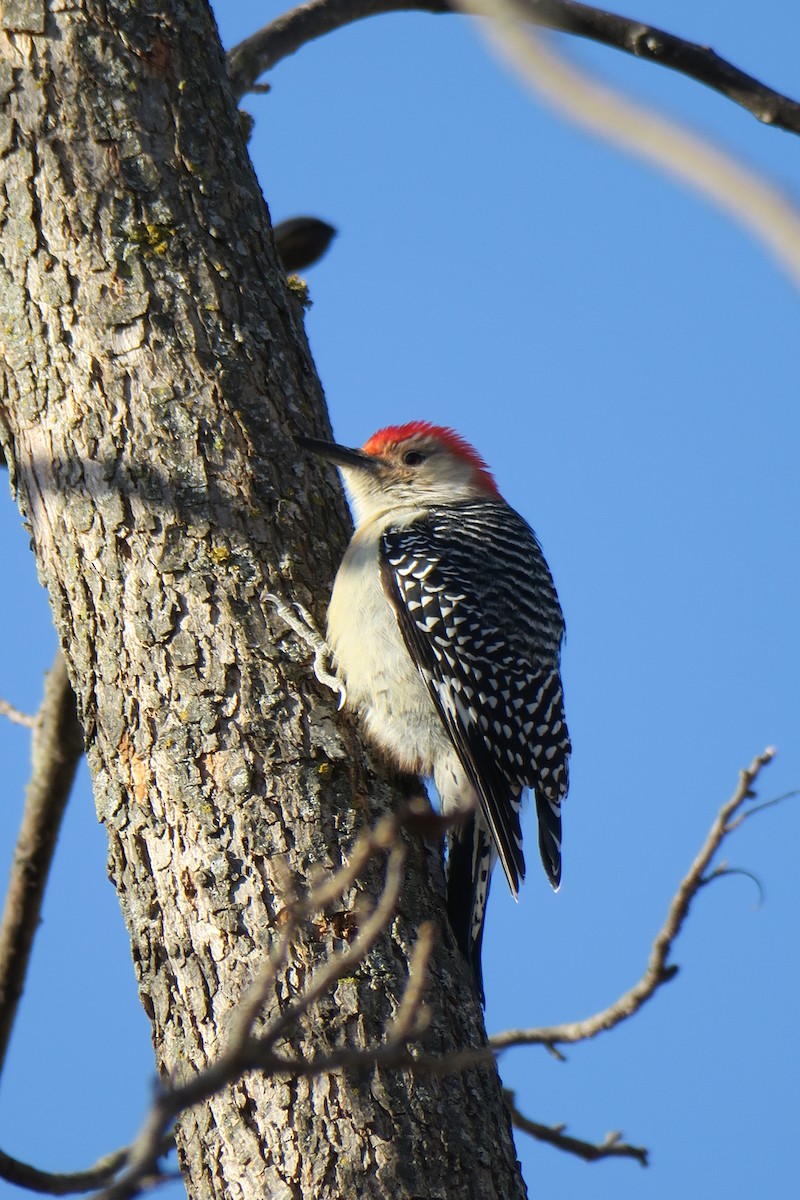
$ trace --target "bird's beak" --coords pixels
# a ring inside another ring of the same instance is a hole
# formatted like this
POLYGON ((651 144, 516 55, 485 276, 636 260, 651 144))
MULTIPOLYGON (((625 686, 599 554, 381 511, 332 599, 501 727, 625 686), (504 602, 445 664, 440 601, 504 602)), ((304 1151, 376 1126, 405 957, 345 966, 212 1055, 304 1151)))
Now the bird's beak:
POLYGON ((378 460, 372 456, 359 449, 345 447, 334 443, 298 435, 296 440, 299 445, 339 467, 374 471, 378 465, 378 460))

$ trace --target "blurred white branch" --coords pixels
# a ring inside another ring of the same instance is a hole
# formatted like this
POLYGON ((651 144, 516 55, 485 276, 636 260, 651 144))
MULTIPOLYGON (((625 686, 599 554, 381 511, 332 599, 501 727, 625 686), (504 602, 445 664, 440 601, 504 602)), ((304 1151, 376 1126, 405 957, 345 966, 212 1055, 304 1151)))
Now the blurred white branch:
POLYGON ((0 716, 4 716, 11 722, 33 730, 35 723, 35 716, 24 712, 4 699, 0 698, 0 716))
POLYGON ((586 71, 570 63, 530 30, 528 5, 514 0, 454 0, 454 6, 481 18, 485 36, 532 89, 577 124, 659 166, 700 193, 754 234, 771 252, 796 284, 800 287, 800 211, 777 188, 709 140, 590 77, 586 71))

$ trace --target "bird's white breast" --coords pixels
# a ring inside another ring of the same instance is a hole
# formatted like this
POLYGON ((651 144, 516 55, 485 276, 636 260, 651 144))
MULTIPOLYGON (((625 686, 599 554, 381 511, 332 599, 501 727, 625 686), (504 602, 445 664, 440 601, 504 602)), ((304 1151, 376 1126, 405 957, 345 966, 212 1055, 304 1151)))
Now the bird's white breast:
POLYGON ((372 738, 405 770, 429 775, 437 752, 442 750, 447 740, 427 688, 406 647, 393 609, 383 589, 380 567, 380 540, 385 520, 370 522, 355 534, 344 557, 335 581, 328 614, 328 638, 338 670, 344 677, 349 704, 360 713, 372 738))

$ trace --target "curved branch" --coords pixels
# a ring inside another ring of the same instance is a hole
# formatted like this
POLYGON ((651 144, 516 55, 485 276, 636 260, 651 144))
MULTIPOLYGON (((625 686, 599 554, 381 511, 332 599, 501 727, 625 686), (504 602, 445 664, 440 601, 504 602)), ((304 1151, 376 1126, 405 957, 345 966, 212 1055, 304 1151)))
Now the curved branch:
POLYGON ((433 14, 446 14, 455 11, 443 0, 422 0, 410 3, 405 0, 309 0, 309 2, 287 12, 232 48, 227 55, 228 70, 234 95, 237 100, 253 89, 257 79, 283 59, 290 56, 307 43, 356 21, 368 17, 403 11, 421 11, 433 14))
POLYGON ((519 1045, 540 1044, 552 1049, 558 1044, 573 1043, 592 1038, 632 1016, 651 998, 661 985, 675 977, 678 967, 667 962, 675 941, 688 914, 692 901, 707 880, 706 871, 713 857, 728 834, 735 828, 732 819, 745 802, 754 795, 752 789, 761 771, 775 757, 775 749, 768 748, 740 773, 739 785, 730 799, 720 809, 702 847, 671 901, 665 922, 654 940, 646 970, 640 980, 608 1008, 582 1021, 541 1028, 508 1030, 490 1037, 489 1045, 496 1051, 519 1045))
MULTIPOLYGON (((534 24, 594 41, 679 72, 727 97, 763 123, 800 135, 800 104, 760 82, 715 53, 710 47, 702 46, 645 23, 570 0, 516 0, 521 15, 534 24)), ((228 55, 229 72, 236 99, 253 89, 259 76, 312 40, 363 18, 394 12, 419 11, 437 14, 453 13, 458 7, 443 0, 310 0, 267 25, 233 48, 228 55)))
POLYGON ((597 42, 676 71, 718 92, 748 111, 760 121, 800 135, 800 103, 774 90, 721 57, 710 47, 697 44, 640 21, 568 0, 514 0, 521 16, 536 24, 597 42))

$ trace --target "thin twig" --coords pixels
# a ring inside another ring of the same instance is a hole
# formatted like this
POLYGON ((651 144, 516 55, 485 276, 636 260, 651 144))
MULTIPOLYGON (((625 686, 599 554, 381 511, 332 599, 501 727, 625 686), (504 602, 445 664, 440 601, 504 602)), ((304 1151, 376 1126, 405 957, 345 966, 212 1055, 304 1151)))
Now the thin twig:
MULTIPOLYGON (((305 898, 293 897, 284 910, 281 933, 271 950, 266 963, 237 1008, 236 1019, 230 1031, 228 1054, 247 1046, 253 1026, 263 1008, 265 1000, 280 967, 287 957, 293 936, 306 918, 339 897, 353 885, 377 852, 390 849, 399 829, 399 819, 390 815, 381 820, 374 828, 361 835, 352 850, 348 861, 327 879, 320 881, 305 898)), ((398 883, 399 867, 396 872, 390 862, 392 883, 398 883)), ((310 1002, 307 990, 302 997, 304 1012, 310 1002)), ((274 1040, 280 1035, 272 1029, 270 1035, 274 1040)), ((342 969, 343 974, 348 969, 346 964, 342 969)), ((290 886, 287 880, 285 890, 290 886)))
POLYGON ((30 729, 34 728, 36 718, 34 715, 23 712, 7 701, 0 698, 0 716, 4 716, 13 723, 30 729))
POLYGON ((646 1148, 632 1146, 621 1140, 621 1133, 615 1132, 608 1134, 602 1143, 593 1143, 567 1135, 564 1131, 566 1126, 549 1126, 533 1121, 522 1113, 516 1106, 514 1091, 504 1089, 504 1097, 514 1127, 541 1141, 572 1154, 588 1162, 593 1162, 610 1157, 622 1157, 634 1159, 644 1166, 648 1166, 648 1152, 646 1148))
MULTIPOLYGON (((755 116, 761 122, 800 135, 800 103, 772 89, 716 54, 710 47, 696 44, 643 22, 569 0, 520 0, 526 19, 535 24, 606 45, 680 73, 720 93, 755 116)), ((440 15, 456 12, 456 5, 443 0, 420 0, 416 3, 399 0, 311 0, 276 19, 233 48, 228 55, 229 72, 237 100, 254 87, 258 77, 314 39, 366 17, 404 11, 417 11, 440 15)))
POLYGON ((731 829, 730 821, 738 811, 753 795, 752 789, 762 770, 775 757, 775 749, 769 748, 753 760, 748 768, 740 772, 739 784, 731 798, 720 809, 702 847, 671 901, 665 922, 654 940, 646 970, 640 980, 608 1008, 582 1021, 541 1028, 507 1030, 490 1038, 489 1045, 497 1051, 520 1045, 539 1044, 554 1048, 557 1044, 573 1043, 595 1037, 633 1015, 665 983, 674 978, 678 967, 667 964, 671 950, 688 914, 692 901, 703 885, 710 862, 731 829))
POLYGON ((782 804, 788 800, 800 797, 800 790, 792 790, 778 796, 742 811, 729 823, 728 828, 725 832, 731 832, 745 821, 771 808, 782 804))
MULTIPOLYGON (((227 1079, 231 1079, 230 1066, 236 1067, 241 1059, 258 1060, 260 1051, 265 1053, 281 1039, 289 1028, 336 982, 353 971, 364 959, 382 931, 387 927, 399 895, 402 884, 402 867, 405 860, 405 849, 399 844, 391 848, 387 864, 384 888, 373 911, 362 924, 357 937, 346 950, 332 955, 312 976, 295 1002, 270 1026, 268 1034, 255 1038, 251 1035, 252 1021, 250 1027, 239 1022, 232 1036, 229 1048, 215 1065, 227 1079)), ((257 1006, 249 1002, 246 1006, 251 1015, 257 1006)), ((256 987, 256 1003, 260 989, 256 987)))
POLYGON ((757 875, 744 868, 731 867, 724 863, 721 863, 705 875, 701 881, 698 889, 709 885, 719 879, 731 876, 741 876, 750 880, 756 887, 758 894, 758 907, 764 902, 765 894, 763 886, 757 875))
MULTIPOLYGON (((57 1196, 84 1194, 106 1186, 127 1163, 130 1151, 127 1147, 103 1157, 91 1167, 79 1172, 63 1173, 46 1172, 15 1159, 0 1150, 0 1178, 19 1187, 36 1193, 57 1196)), ((163 1139, 159 1157, 166 1156, 175 1147, 171 1133, 163 1139)))
POLYGON ((419 928, 417 942, 412 953, 409 965, 409 978, 396 1015, 386 1036, 386 1045, 406 1045, 409 1040, 420 1036, 429 1023, 429 1012, 422 1007, 422 997, 427 975, 427 967, 433 948, 436 930, 431 922, 424 922, 419 928))
POLYGON ((64 811, 83 749, 83 733, 76 714, 75 699, 60 651, 47 677, 42 705, 35 719, 32 743, 32 773, 27 789, 23 817, 15 849, 0 927, 0 1072, 3 1065, 26 975, 33 942, 40 920, 43 896, 64 811))
POLYGON ((244 1069, 257 1069, 294 1078, 318 1076, 333 1072, 379 1067, 410 1070, 416 1074, 449 1075, 478 1067, 494 1066, 494 1053, 489 1047, 469 1048, 448 1054, 434 1055, 413 1054, 406 1048, 386 1041, 376 1046, 360 1049, 342 1048, 308 1058, 286 1056, 266 1051, 259 1053, 258 1060, 244 1069))

